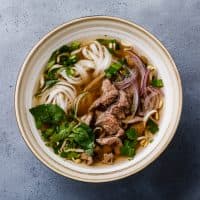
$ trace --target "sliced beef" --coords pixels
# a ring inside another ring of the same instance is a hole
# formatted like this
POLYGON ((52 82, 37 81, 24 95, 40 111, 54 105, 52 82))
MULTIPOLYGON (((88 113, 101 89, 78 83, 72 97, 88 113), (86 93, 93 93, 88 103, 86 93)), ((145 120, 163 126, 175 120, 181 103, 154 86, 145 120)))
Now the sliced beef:
POLYGON ((102 88, 101 86, 102 91, 102 95, 95 101, 93 103, 90 107, 89 110, 93 110, 97 108, 105 109, 111 104, 116 101, 117 98, 119 93, 118 91, 113 84, 112 85, 109 79, 105 79, 102 84, 102 88))
POLYGON ((105 131, 107 135, 113 135, 120 136, 124 134, 124 130, 120 127, 120 123, 117 118, 113 115, 107 112, 103 112, 102 114, 97 117, 96 121, 95 126, 100 127, 102 127, 104 131, 105 131))
POLYGON ((118 101, 114 104, 110 106, 110 108, 105 112, 107 112, 112 115, 113 115, 117 118, 120 119, 124 119, 126 114, 129 114, 130 112, 130 104, 127 97, 126 93, 124 91, 120 90, 119 93, 119 97, 118 101))
POLYGON ((124 89, 126 90, 124 90, 126 94, 129 104, 132 105, 133 101, 133 86, 131 85, 128 87, 124 89))
POLYGON ((96 139, 96 142, 100 144, 101 145, 111 145, 113 144, 120 145, 121 147, 122 143, 121 139, 115 136, 111 136, 113 137, 108 137, 96 139))
POLYGON ((104 79, 102 84, 102 88, 101 88, 103 93, 106 93, 112 91, 117 91, 117 90, 113 84, 111 83, 109 79, 104 79))

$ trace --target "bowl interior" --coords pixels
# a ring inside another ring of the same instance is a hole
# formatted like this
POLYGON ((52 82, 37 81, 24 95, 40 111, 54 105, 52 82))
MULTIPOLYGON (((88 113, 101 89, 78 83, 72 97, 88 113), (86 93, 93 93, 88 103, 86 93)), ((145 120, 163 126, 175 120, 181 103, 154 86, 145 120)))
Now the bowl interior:
POLYGON ((119 19, 102 17, 95 17, 72 21, 72 23, 62 25, 50 33, 41 40, 31 52, 27 58, 21 71, 19 77, 16 90, 16 109, 18 122, 23 136, 28 145, 34 153, 41 161, 54 170, 63 175, 77 179, 93 181, 104 181, 111 180, 132 174, 141 169, 158 156, 165 148, 171 139, 174 133, 180 116, 181 106, 181 86, 178 74, 172 59, 160 43, 152 36, 138 26, 119 19), (70 161, 67 161, 54 154, 50 148, 46 147, 39 134, 29 110, 32 106, 32 98, 35 92, 35 87, 39 76, 45 64, 53 51, 61 46, 74 40, 82 40, 94 38, 104 37, 105 35, 130 42, 137 50, 142 55, 146 56, 152 65, 156 67, 161 78, 163 79, 164 85, 163 91, 165 96, 164 101, 164 105, 159 126, 159 132, 154 137, 154 141, 145 148, 139 150, 134 159, 130 160, 127 159, 119 160, 113 165, 100 165, 94 166, 78 165, 70 161))

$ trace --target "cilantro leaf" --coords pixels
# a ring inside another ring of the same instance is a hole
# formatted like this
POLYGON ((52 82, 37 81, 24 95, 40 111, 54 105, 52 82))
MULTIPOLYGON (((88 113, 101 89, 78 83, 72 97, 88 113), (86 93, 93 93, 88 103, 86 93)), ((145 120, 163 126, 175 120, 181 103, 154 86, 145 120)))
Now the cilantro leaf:
POLYGON ((134 142, 129 140, 125 140, 124 143, 124 144, 121 148, 121 154, 125 156, 133 157, 135 154, 134 142))
POLYGON ((68 137, 73 138, 73 139, 79 146, 85 150, 87 150, 92 154, 93 151, 92 151, 94 147, 94 135, 91 128, 87 125, 83 123, 82 123, 76 127, 74 127, 72 131, 73 133, 68 137))
POLYGON ((29 110, 33 116, 35 120, 36 124, 36 126, 38 129, 42 127, 44 125, 56 125, 62 121, 66 118, 65 113, 58 105, 48 104, 43 104, 32 108, 29 110))
POLYGON ((158 125, 152 120, 150 118, 147 123, 147 128, 151 133, 155 134, 159 129, 158 125))
POLYGON ((70 123, 63 127, 61 125, 60 130, 58 133, 56 133, 50 137, 51 142, 58 142, 58 141, 66 139, 68 137, 72 130, 75 125, 73 122, 71 123, 70 123))
POLYGON ((133 141, 137 140, 137 133, 135 129, 136 128, 132 128, 128 129, 125 133, 126 134, 128 139, 131 140, 135 140, 133 141))
POLYGON ((131 129, 128 129, 125 133, 127 137, 128 138, 124 141, 124 145, 121 148, 121 154, 127 156, 132 157, 136 154, 135 153, 137 142, 137 133, 135 129, 133 128, 129 128, 131 129))

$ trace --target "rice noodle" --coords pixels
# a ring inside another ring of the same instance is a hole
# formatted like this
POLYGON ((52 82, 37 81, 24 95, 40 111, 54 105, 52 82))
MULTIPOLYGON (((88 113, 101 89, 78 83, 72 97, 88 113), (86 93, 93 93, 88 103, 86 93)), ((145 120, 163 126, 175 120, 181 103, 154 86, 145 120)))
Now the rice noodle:
POLYGON ((47 90, 42 94, 41 93, 40 99, 40 103, 45 104, 50 104, 50 103, 59 105, 61 108, 67 112, 71 107, 76 96, 76 90, 72 85, 65 82, 65 81, 61 81, 57 83, 56 83, 53 87, 47 90))
POLYGON ((56 64, 54 65, 48 69, 48 72, 53 71, 51 70, 57 69, 63 67, 63 66, 59 64, 56 64))
MULTIPOLYGON (((94 70, 94 76, 97 76, 110 66, 112 60, 112 56, 111 55, 105 46, 101 45, 99 42, 95 41, 87 45, 72 52, 71 55, 73 55, 82 52, 82 55, 86 58, 80 60, 76 63, 70 68, 75 71, 75 76, 71 76, 66 74, 65 67, 64 69, 62 65, 57 64, 53 65, 49 70, 48 68, 48 72, 52 71, 54 69, 61 68, 58 73, 61 77, 71 84, 78 85, 85 83, 88 79, 89 74, 88 73, 89 70, 94 70)), ((42 77, 40 83, 41 88, 44 84, 44 77, 42 77)), ((61 60, 60 59, 60 56, 67 54, 65 53, 58 56, 57 61, 61 60)))
POLYGON ((87 81, 88 79, 88 75, 87 71, 90 69, 94 69, 95 67, 94 63, 92 61, 88 60, 81 60, 75 64, 74 65, 71 69, 75 71, 75 76, 71 76, 67 75, 65 70, 63 69, 59 74, 66 80, 70 83, 72 84, 79 85, 87 81))
POLYGON ((111 63, 112 57, 111 55, 105 46, 101 45, 99 42, 95 41, 84 47, 83 46, 82 52, 83 56, 89 60, 93 61, 95 65, 95 69, 94 74, 96 76, 103 71, 109 67, 111 63))
POLYGON ((82 48, 80 48, 71 52, 71 55, 74 55, 80 53, 82 50, 82 48))
POLYGON ((130 75, 129 77, 124 79, 124 80, 117 82, 115 82, 115 86, 119 89, 124 89, 130 86, 131 85, 133 85, 137 80, 136 81, 137 76, 137 72, 132 70, 129 70, 130 75))

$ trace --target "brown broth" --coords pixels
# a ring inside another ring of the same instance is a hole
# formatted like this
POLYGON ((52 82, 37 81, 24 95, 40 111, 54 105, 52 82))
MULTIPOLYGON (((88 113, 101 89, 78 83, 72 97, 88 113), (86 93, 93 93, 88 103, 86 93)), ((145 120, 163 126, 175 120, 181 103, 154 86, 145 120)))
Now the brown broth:
MULTIPOLYGON (((78 116, 81 116, 88 113, 88 110, 92 103, 101 95, 101 91, 102 79, 99 80, 99 81, 88 90, 86 91, 88 92, 81 100, 79 104, 78 111, 78 116)), ((80 88, 79 89, 79 94, 83 92, 84 90, 88 85, 89 84, 93 81, 95 77, 93 77, 93 73, 91 72, 90 72, 88 77, 92 77, 89 79, 88 78, 87 84, 85 84, 80 88)))

